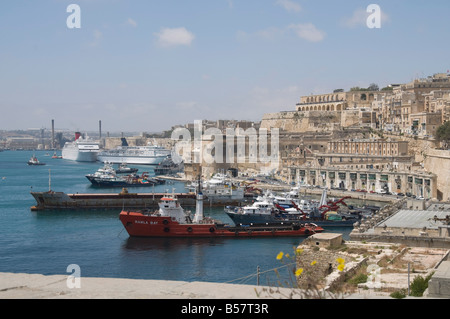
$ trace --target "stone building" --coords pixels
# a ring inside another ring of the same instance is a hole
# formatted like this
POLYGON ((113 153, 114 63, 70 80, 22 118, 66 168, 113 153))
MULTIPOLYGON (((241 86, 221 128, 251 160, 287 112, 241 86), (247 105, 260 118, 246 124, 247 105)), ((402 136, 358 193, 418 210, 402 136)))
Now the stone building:
POLYGON ((442 73, 436 74, 425 79, 417 79, 409 83, 396 86, 390 95, 387 95, 382 98, 380 117, 382 122, 382 128, 386 131, 390 131, 420 136, 431 136, 435 134, 437 127, 449 119, 450 107, 450 76, 442 73))
POLYGON ((328 144, 328 153, 351 154, 361 155, 386 156, 408 156, 408 141, 398 141, 376 140, 351 140, 349 141, 330 141, 328 144))
POLYGON ((342 141, 332 140, 327 143, 328 147, 323 151, 305 153, 303 163, 297 164, 292 161, 284 164, 282 172, 286 174, 287 181, 307 185, 325 187, 331 189, 362 190, 368 192, 382 193, 386 192, 399 193, 409 193, 418 197, 431 198, 437 198, 437 176, 427 172, 414 162, 414 156, 408 155, 408 142, 404 141, 370 140, 356 140, 342 141))
POLYGON ((370 108, 373 101, 381 99, 385 94, 384 92, 363 90, 361 91, 357 91, 341 92, 307 96, 302 96, 296 107, 297 111, 307 112, 308 111, 341 111, 353 108, 370 108))
POLYGON ((427 199, 437 198, 437 176, 431 173, 416 171, 395 171, 383 169, 374 169, 363 167, 336 168, 330 167, 320 168, 301 166, 299 167, 289 167, 290 175, 292 181, 298 180, 300 184, 325 187, 331 189, 361 190, 368 192, 382 193, 387 191, 395 193, 409 193, 418 197, 423 197, 427 199))

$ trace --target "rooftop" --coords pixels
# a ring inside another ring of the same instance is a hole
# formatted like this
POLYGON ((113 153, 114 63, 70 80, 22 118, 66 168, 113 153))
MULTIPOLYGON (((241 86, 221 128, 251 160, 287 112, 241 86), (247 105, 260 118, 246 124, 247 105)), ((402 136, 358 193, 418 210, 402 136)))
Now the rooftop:
POLYGON ((382 226, 386 225, 388 227, 418 228, 426 227, 430 229, 436 229, 440 226, 445 225, 440 221, 434 221, 434 217, 436 216, 441 219, 445 219, 447 215, 450 215, 450 210, 437 211, 433 210, 401 210, 383 223, 382 222, 382 226))

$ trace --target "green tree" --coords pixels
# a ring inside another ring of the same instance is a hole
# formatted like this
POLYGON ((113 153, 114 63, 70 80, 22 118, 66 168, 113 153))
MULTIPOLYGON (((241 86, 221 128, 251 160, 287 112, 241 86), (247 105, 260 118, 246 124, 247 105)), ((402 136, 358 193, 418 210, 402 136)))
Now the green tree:
POLYGON ((437 129, 436 134, 436 138, 444 144, 444 148, 448 148, 450 143, 450 122, 446 122, 437 129))

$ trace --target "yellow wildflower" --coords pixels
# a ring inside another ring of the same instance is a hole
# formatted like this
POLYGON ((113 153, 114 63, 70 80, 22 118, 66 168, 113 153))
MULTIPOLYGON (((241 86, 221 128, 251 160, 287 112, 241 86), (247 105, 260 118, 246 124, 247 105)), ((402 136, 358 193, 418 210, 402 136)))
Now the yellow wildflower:
POLYGON ((340 264, 344 264, 345 262, 346 261, 342 258, 337 258, 336 261, 340 264))
POLYGON ((297 277, 301 276, 301 275, 303 272, 303 268, 300 268, 296 270, 295 275, 297 277))
POLYGON ((285 254, 285 257, 288 258, 291 256, 289 254, 285 254))
POLYGON ((279 260, 281 260, 283 257, 284 253, 282 252, 281 252, 277 255, 276 259, 279 260))
POLYGON ((344 270, 345 266, 346 265, 342 263, 340 264, 339 264, 337 268, 338 268, 338 270, 342 272, 344 270))
POLYGON ((303 249, 296 249, 296 254, 299 255, 303 252, 303 249))
POLYGON ((317 262, 316 260, 315 260, 311 262, 311 266, 315 265, 317 262))

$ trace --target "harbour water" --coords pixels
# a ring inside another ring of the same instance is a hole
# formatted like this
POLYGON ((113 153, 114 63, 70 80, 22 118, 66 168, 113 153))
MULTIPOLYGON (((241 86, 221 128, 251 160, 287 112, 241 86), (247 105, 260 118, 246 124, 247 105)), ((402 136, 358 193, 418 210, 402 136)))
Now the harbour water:
MULTIPOLYGON (((49 172, 51 177, 51 190, 70 193, 120 192, 120 189, 100 189, 92 187, 85 175, 94 172, 101 167, 102 163, 83 163, 51 158, 46 151, 6 151, 0 153, 0 272, 25 273, 50 275, 67 274, 67 266, 75 264, 80 267, 82 277, 95 277, 216 282, 223 283, 228 282, 244 284, 256 284, 257 280, 255 274, 258 266, 262 274, 260 278, 260 284, 272 284, 278 280, 275 272, 270 270, 278 267, 283 278, 288 278, 287 269, 275 258, 279 252, 292 253, 294 248, 305 238, 223 239, 152 239, 130 238, 119 220, 119 210, 71 211, 51 211, 31 212, 30 207, 36 204, 29 191, 45 191, 49 189, 49 172), (41 162, 45 162, 46 166, 28 166, 27 161, 34 153, 41 162)), ((154 187, 154 192, 186 192, 184 182, 169 182, 154 187)), ((205 206, 205 214, 227 223, 233 223, 221 208, 213 208, 205 206)), ((343 233, 344 240, 348 238, 351 228, 342 228, 329 231, 343 233)), ((153 192, 153 187, 135 188, 133 192, 153 192)), ((149 171, 152 176, 152 169, 147 166, 132 166, 139 168, 139 173, 149 171)))

